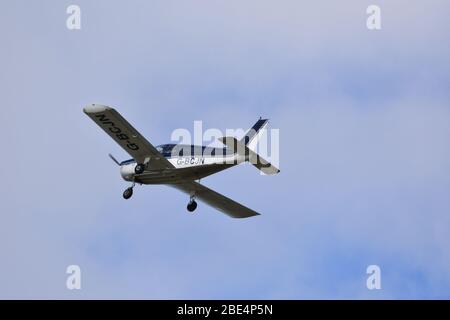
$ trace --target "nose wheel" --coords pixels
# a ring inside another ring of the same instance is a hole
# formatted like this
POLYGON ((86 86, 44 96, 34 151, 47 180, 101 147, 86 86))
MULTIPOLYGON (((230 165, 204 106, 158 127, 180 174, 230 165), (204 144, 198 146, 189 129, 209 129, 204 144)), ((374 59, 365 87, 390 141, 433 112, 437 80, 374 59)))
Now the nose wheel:
POLYGON ((124 199, 128 199, 132 197, 133 193, 133 188, 131 187, 127 188, 123 193, 123 197, 124 199))
POLYGON ((133 189, 135 184, 133 181, 133 185, 125 190, 123 193, 123 198, 126 199, 126 200, 131 198, 133 194, 133 189))

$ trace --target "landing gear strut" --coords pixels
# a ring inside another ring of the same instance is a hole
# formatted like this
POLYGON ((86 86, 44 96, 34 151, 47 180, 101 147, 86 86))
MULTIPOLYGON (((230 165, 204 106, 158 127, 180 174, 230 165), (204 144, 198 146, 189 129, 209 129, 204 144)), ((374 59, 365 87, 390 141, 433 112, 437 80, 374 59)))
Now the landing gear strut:
POLYGON ((135 183, 133 182, 132 186, 126 189, 123 193, 123 198, 126 199, 127 199, 131 198, 133 194, 133 190, 135 183))
POLYGON ((190 212, 196 211, 195 210, 197 207, 197 202, 195 200, 194 196, 191 196, 191 198, 187 206, 187 210, 190 212))

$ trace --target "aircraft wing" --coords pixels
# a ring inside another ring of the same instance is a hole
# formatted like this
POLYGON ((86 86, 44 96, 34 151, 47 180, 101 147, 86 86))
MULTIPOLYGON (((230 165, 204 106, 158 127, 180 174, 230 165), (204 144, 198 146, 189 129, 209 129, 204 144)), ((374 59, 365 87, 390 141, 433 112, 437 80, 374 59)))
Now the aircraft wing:
POLYGON ((191 195, 195 194, 195 197, 200 200, 215 208, 231 217, 236 218, 246 218, 258 215, 260 214, 258 213, 212 190, 194 181, 178 184, 171 184, 170 186, 182 191, 191 195))
POLYGON ((159 153, 153 145, 149 142, 125 119, 114 109, 107 106, 97 104, 93 104, 85 107, 83 111, 129 154, 139 163, 144 163, 148 162, 150 167, 153 169, 175 168, 161 153, 159 153))

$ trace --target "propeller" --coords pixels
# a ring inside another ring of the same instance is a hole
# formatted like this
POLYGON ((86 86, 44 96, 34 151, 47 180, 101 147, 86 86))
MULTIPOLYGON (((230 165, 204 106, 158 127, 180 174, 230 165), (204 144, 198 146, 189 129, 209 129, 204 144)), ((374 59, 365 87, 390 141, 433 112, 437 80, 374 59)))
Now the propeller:
POLYGON ((115 157, 111 154, 109 154, 109 156, 119 167, 120 165, 120 164, 115 157))

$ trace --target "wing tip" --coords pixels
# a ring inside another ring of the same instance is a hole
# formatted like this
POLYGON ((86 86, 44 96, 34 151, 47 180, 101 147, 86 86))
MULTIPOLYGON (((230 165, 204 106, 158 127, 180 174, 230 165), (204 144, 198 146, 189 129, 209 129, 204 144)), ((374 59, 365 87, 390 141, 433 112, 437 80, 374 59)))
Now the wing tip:
POLYGON ((256 212, 253 213, 249 215, 231 215, 233 218, 240 219, 252 218, 253 217, 261 216, 261 214, 256 212))
POLYGON ((97 104, 89 104, 83 108, 84 113, 88 114, 93 113, 103 112, 107 110, 111 110, 112 108, 105 105, 97 104))

